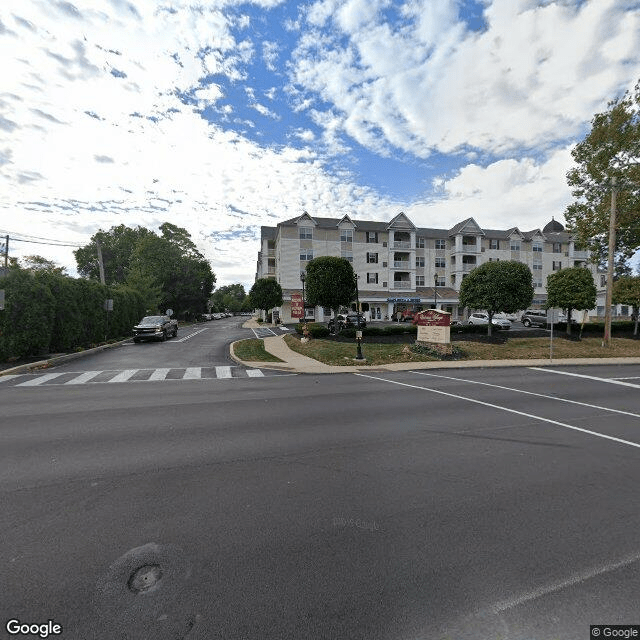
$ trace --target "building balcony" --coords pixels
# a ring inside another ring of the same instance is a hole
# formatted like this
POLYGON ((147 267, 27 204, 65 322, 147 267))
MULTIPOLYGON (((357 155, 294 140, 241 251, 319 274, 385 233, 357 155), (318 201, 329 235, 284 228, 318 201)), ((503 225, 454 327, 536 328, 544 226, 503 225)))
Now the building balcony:
POLYGON ((570 257, 574 259, 588 260, 589 256, 589 251, 575 250, 572 252, 570 252, 570 257))
POLYGON ((272 250, 268 250, 266 253, 267 256, 270 257, 275 257, 275 251, 274 249, 272 250))
POLYGON ((459 254, 477 254, 481 253, 481 249, 475 245, 462 245, 460 248, 456 247, 454 249, 454 253, 459 254))
POLYGON ((408 269, 410 268, 410 262, 408 261, 394 261, 393 264, 393 268, 408 269))
POLYGON ((394 241, 392 244, 392 248, 395 249, 411 249, 411 242, 409 241, 394 241))
POLYGON ((465 272, 469 272, 474 269, 479 265, 475 263, 463 263, 462 266, 462 270, 465 272))
POLYGON ((392 288, 395 289, 412 289, 411 283, 410 279, 405 281, 394 281, 392 284, 392 288))

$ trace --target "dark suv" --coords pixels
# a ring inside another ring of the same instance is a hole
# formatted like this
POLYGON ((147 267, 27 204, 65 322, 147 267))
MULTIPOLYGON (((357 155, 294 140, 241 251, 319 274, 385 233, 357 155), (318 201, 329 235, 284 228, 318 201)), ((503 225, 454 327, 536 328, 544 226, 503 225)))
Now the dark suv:
POLYGON ((546 327, 548 323, 547 320, 547 312, 544 310, 535 310, 531 309, 523 312, 520 319, 521 323, 526 327, 537 326, 546 327))
MULTIPOLYGON (((353 312, 346 315, 340 314, 337 316, 338 324, 340 330, 347 328, 357 327, 358 321, 358 315, 360 316, 360 328, 366 328, 366 321, 362 314, 359 314, 353 312)), ((331 318, 328 323, 328 327, 330 331, 335 331, 335 319, 331 318)))

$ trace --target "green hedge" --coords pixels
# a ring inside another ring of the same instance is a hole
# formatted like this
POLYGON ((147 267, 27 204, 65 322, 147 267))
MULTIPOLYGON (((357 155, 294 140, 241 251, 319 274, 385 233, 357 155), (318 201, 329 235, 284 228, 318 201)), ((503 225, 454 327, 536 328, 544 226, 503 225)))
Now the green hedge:
MULTIPOLYGON (((323 324, 319 323, 307 323, 307 327, 310 335, 313 338, 321 338, 326 337, 330 335, 329 329, 323 324)), ((304 325, 301 323, 295 325, 295 330, 299 335, 303 335, 303 329, 304 325)))
POLYGON ((130 336, 134 325, 145 315, 144 298, 138 291, 124 286, 107 287, 97 282, 83 279, 77 279, 51 272, 33 272, 13 267, 6 277, 0 279, 0 287, 5 289, 5 310, 0 312, 0 359, 19 358, 50 353, 67 352, 101 343, 106 339, 122 338, 130 336), (104 301, 109 298, 114 300, 113 312, 109 312, 107 331, 107 313, 104 309, 104 301))

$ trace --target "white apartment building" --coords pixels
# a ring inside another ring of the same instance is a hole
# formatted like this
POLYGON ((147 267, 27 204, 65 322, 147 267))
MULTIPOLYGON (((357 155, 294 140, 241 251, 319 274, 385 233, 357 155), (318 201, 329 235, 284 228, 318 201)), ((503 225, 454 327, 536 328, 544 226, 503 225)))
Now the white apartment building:
MULTIPOLYGON (((314 217, 305 212, 299 216, 280 223, 275 227, 261 227, 261 249, 258 255, 256 278, 275 277, 283 289, 284 303, 279 311, 282 322, 291 322, 291 293, 302 293, 301 273, 311 259, 321 256, 339 256, 350 261, 358 277, 360 304, 369 321, 393 319, 398 312, 407 309, 418 310, 435 307, 452 313, 452 319, 463 319, 463 310, 459 308, 458 293, 462 279, 474 268, 487 261, 516 260, 527 264, 532 271, 535 291, 532 307, 542 307, 546 300, 546 279, 553 271, 579 265, 591 269, 599 291, 604 287, 594 264, 588 262, 588 253, 580 249, 558 221, 552 220, 542 230, 522 231, 515 227, 504 230, 482 229, 472 217, 462 221, 450 229, 419 228, 402 212, 388 222, 356 220, 346 215, 341 218, 314 217)), ((317 307, 305 309, 306 319, 324 322, 331 316, 331 310, 317 307)))

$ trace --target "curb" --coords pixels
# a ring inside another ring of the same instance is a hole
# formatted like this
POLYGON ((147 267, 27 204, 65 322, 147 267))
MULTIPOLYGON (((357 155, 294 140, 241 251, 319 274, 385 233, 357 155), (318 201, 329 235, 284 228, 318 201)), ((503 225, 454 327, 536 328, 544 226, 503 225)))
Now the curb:
POLYGON ((78 352, 71 353, 44 360, 18 366, 0 371, 0 376, 26 372, 36 369, 46 368, 52 365, 66 362, 81 358, 85 356, 105 350, 121 346, 133 340, 129 338, 121 341, 100 346, 78 352))
POLYGON ((287 362, 280 363, 264 361, 245 361, 236 356, 234 350, 234 345, 242 340, 232 342, 229 346, 231 359, 238 364, 251 368, 270 369, 285 371, 296 371, 295 367, 290 366, 287 362))

